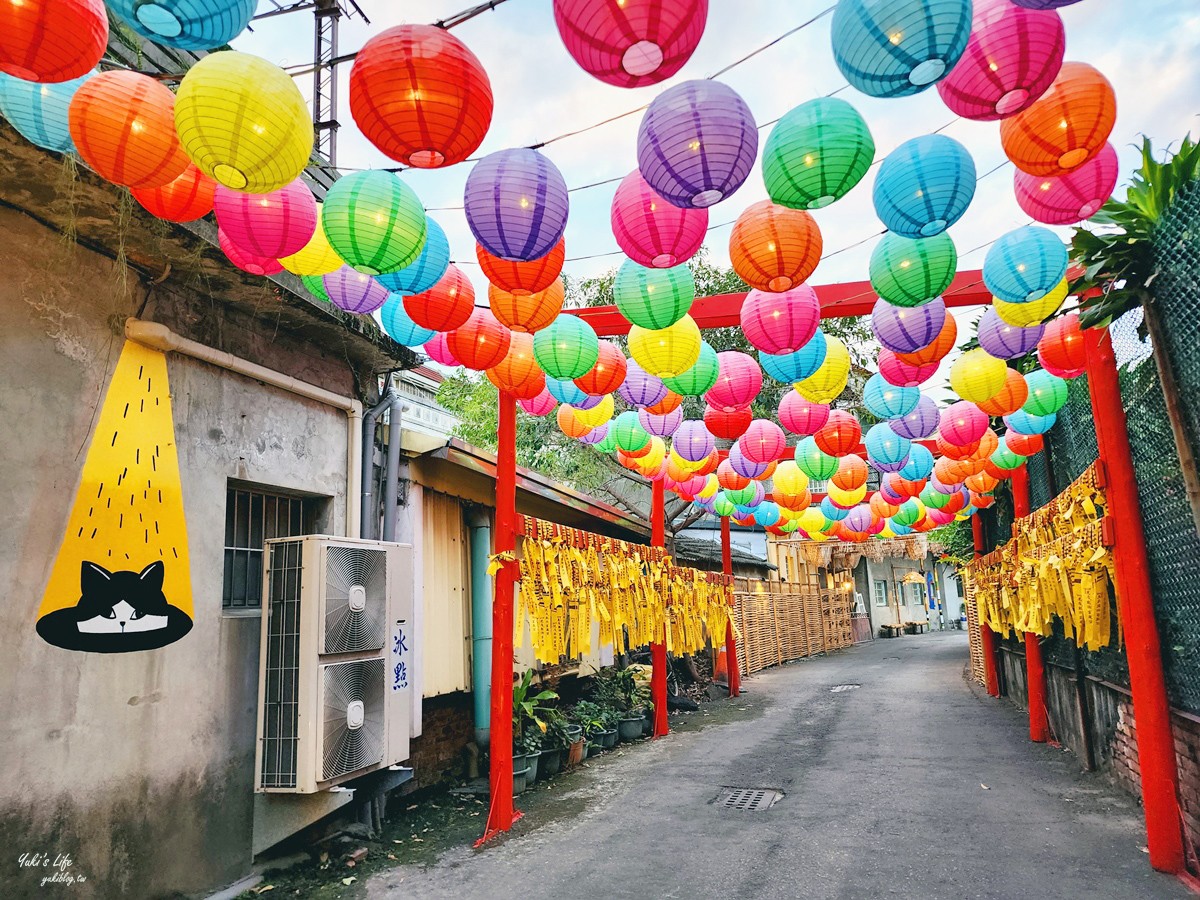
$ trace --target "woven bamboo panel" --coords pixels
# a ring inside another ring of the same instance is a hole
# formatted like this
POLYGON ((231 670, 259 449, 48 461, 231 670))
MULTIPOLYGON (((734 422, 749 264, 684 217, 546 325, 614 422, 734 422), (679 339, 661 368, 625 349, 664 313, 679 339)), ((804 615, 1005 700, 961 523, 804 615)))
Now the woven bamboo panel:
POLYGON ((974 588, 969 575, 964 572, 962 580, 964 587, 964 603, 966 608, 970 653, 970 662, 972 678, 981 685, 986 685, 986 679, 982 643, 979 627, 974 588))
POLYGON ((737 579, 735 613, 742 640, 739 646, 739 661, 746 675, 783 662, 850 646, 854 641, 850 597, 846 592, 819 590, 817 579, 814 575, 803 583, 776 583, 737 579))

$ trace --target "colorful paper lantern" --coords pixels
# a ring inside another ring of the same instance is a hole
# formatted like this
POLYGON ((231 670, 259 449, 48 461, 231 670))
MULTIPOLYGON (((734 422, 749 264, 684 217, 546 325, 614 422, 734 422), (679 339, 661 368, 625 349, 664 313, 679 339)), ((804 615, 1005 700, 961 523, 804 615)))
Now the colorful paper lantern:
POLYGON ((779 458, 786 448, 786 437, 782 429, 772 421, 764 419, 755 419, 738 441, 742 453, 751 461, 764 464, 773 462, 779 458))
POLYGON ((245 30, 254 14, 258 0, 109 0, 109 6, 135 33, 157 44, 187 50, 209 50, 226 45, 245 30))
POLYGON ((901 387, 915 387, 926 382, 936 373, 940 363, 936 361, 921 365, 912 365, 903 361, 892 351, 885 348, 880 351, 877 361, 879 373, 888 383, 901 387))
POLYGON ((537 332, 534 339, 534 354, 539 365, 548 376, 560 379, 574 379, 587 373, 597 362, 599 355, 599 343, 594 329, 580 317, 568 314, 560 314, 550 326, 537 332))
POLYGON ((500 322, 514 331, 533 333, 549 326, 562 310, 565 297, 565 288, 561 279, 556 279, 550 286, 541 291, 530 294, 514 294, 492 285, 488 289, 489 306, 500 322))
POLYGON ((313 297, 322 302, 329 302, 328 294, 325 291, 323 284, 323 275, 301 275, 300 279, 305 288, 313 297))
POLYGON ((804 210, 789 208, 764 199, 751 205, 738 216, 730 236, 729 249, 732 268, 748 285, 761 291, 781 292, 799 288, 815 270, 820 260, 823 247, 821 232, 814 218, 804 210))
POLYGON ((837 471, 839 463, 838 458, 825 452, 817 445, 813 436, 801 438, 797 445, 794 454, 795 463, 810 479, 819 481, 827 479, 837 471))
POLYGON ((839 0, 833 14, 832 37, 834 59, 843 76, 859 91, 874 97, 899 97, 921 92, 943 77, 954 67, 966 48, 971 28, 971 0, 839 0))
MULTIPOLYGON (((610 394, 600 398, 598 403, 589 409, 576 409, 576 417, 582 423, 593 429, 609 421, 612 417, 615 410, 615 404, 610 394)), ((639 414, 639 422, 642 419, 639 414)))
POLYGON ((1025 226, 1003 234, 988 250, 982 269, 985 284, 995 297, 1008 302, 1020 303, 1039 300, 1055 288, 1064 278, 1068 262, 1067 248, 1057 234, 1041 226, 1025 226))
MULTIPOLYGON (((752 480, 750 475, 740 473, 731 458, 723 459, 717 469, 716 478, 723 492, 738 491, 747 488, 752 480)), ((749 464, 740 454, 738 458, 741 464, 749 464)))
POLYGON ((619 312, 632 324, 651 330, 668 328, 687 314, 695 297, 695 282, 690 268, 684 264, 664 269, 649 268, 627 259, 618 269, 612 287, 613 296, 619 312))
MULTIPOLYGON (((610 424, 606 422, 599 425, 578 439, 582 443, 591 446, 596 447, 604 443, 608 435, 610 428, 610 424)), ((490 372, 495 370, 488 370, 490 372)))
POLYGON ((560 172, 546 156, 535 150, 516 147, 491 153, 476 163, 467 178, 464 193, 465 211, 469 226, 478 243, 492 255, 511 261, 530 261, 546 256, 562 238, 568 217, 569 201, 566 184, 560 172))
POLYGON ((653 414, 644 409, 638 411, 639 421, 643 428, 652 435, 664 438, 671 437, 683 421, 683 411, 679 408, 664 414, 653 414))
POLYGON ((429 290, 443 277, 450 263, 450 251, 448 238, 440 225, 427 216, 426 221, 426 237, 424 245, 416 259, 403 268, 380 274, 377 279, 392 292, 404 294, 416 294, 429 290))
POLYGON ((451 264, 438 282, 428 290, 419 294, 404 296, 403 303, 408 316, 419 326, 441 332, 449 332, 461 327, 470 317, 474 308, 474 289, 470 281, 462 271, 451 264))
POLYGON ((672 447, 683 459, 692 462, 699 462, 705 459, 715 448, 714 438, 702 421, 692 420, 684 420, 674 433, 672 447))
POLYGON ((630 406, 641 407, 653 406, 667 398, 670 393, 661 379, 649 373, 635 360, 626 361, 626 372, 624 380, 617 390, 622 400, 630 406))
POLYGON ((1014 191, 1019 206, 1036 221, 1052 225, 1072 225, 1094 216, 1112 195, 1117 183, 1119 172, 1118 154, 1110 142, 1090 160, 1070 172, 1060 175, 1036 176, 1014 169, 1014 191))
POLYGON ((840 395, 847 385, 851 363, 849 351, 845 344, 838 338, 825 335, 826 355, 819 369, 812 375, 794 385, 795 389, 808 400, 815 403, 830 403, 840 395))
MULTIPOLYGON (((273 258, 257 256, 246 251, 232 241, 218 228, 218 246, 230 261, 238 268, 251 274, 260 276, 277 274, 283 271, 282 265, 273 258)), ((328 294, 326 290, 325 295, 328 300, 328 294)))
POLYGON ((1044 327, 1040 324, 1025 328, 1019 328, 1004 322, 994 308, 989 307, 984 313, 977 328, 977 333, 980 346, 990 355, 1000 359, 1013 359, 1027 355, 1035 349, 1044 331, 1044 327))
POLYGON ((1079 2, 1081 0, 1010 0, 1016 5, 1027 9, 1040 10, 1056 9, 1079 2))
POLYGON ((688 369, 680 375, 663 379, 665 385, 672 391, 683 396, 702 396, 715 384, 719 374, 719 363, 716 351, 707 343, 702 341, 697 361, 688 369))
POLYGON ((652 100, 643 117, 637 137, 638 169, 652 189, 674 205, 681 207, 706 208, 732 195, 746 179, 755 161, 758 145, 758 134, 752 114, 745 102, 732 88, 713 80, 694 80, 681 83, 664 91, 652 100))
POLYGON ((764 372, 775 380, 784 383, 795 383, 805 380, 817 372, 824 363, 827 352, 827 340, 819 328, 810 341, 799 349, 793 352, 776 355, 763 352, 759 352, 759 362, 764 372))
POLYGON ((423 345, 438 333, 431 329, 423 328, 415 323, 404 309, 402 296, 391 294, 380 309, 380 318, 383 329, 392 339, 405 346, 414 347, 423 345))
POLYGON ((372 275, 393 272, 411 265, 419 258, 427 238, 427 220, 422 202, 410 186, 395 174, 379 170, 351 172, 338 180, 328 189, 321 211, 322 225, 331 246, 346 263, 361 272, 372 275))
POLYGON ((998 317, 1007 324, 1017 327, 1031 327, 1044 321, 1054 314, 1062 305, 1069 293, 1068 281, 1065 277, 1055 288, 1040 299, 1029 302, 1011 303, 993 297, 993 305, 998 317))
POLYGON ((914 409, 904 416, 890 421, 889 425, 898 436, 912 440, 926 438, 932 435, 938 428, 940 420, 940 413, 934 400, 926 395, 922 395, 914 409))
POLYGON ((1065 48, 1065 29, 1058 13, 1026 10, 1006 0, 974 0, 972 29, 965 52, 953 69, 937 86, 941 98, 952 112, 967 119, 990 121, 1013 115, 1029 107, 1050 87, 1062 64, 1065 48))
POLYGON ((318 204, 315 228, 313 234, 303 248, 296 253, 280 258, 280 262, 288 271, 301 276, 312 276, 328 274, 341 266, 345 263, 331 247, 325 234, 320 215, 320 205, 318 204))
MULTIPOLYGON (((1028 396, 1026 401, 1019 409, 1030 416, 1042 418, 1056 414, 1068 400, 1069 393, 1066 381, 1044 370, 1035 370, 1027 375, 1025 380, 1028 387, 1028 396)), ((1014 430, 1023 431, 1020 427, 1014 430)))
MULTIPOLYGON (((555 407, 556 401, 548 390, 544 390, 530 400, 519 400, 522 409, 528 414, 537 417, 542 417, 549 414, 555 407)), ((611 452, 615 447, 615 439, 611 427, 605 439, 612 438, 613 446, 604 448, 596 446, 602 452, 611 452)))
POLYGON ((586 425, 578 420, 575 409, 569 405, 563 404, 558 407, 556 414, 556 422, 561 432, 568 437, 577 439, 583 437, 591 431, 591 427, 586 425))
POLYGON ((719 373, 716 382, 704 396, 706 403, 712 408, 726 411, 749 407, 762 388, 762 374, 757 362, 750 355, 736 351, 725 351, 717 354, 719 373))
POLYGON ((1015 369, 1009 368, 1006 373, 1006 381, 1004 386, 993 396, 985 400, 978 401, 979 408, 989 416, 1003 416, 1008 415, 1021 408, 1026 401, 1029 391, 1025 377, 1015 369))
POLYGON ((743 434, 753 419, 753 414, 749 408, 726 410, 715 409, 710 406, 706 406, 703 416, 704 423, 707 428, 716 438, 726 440, 735 440, 743 434))
POLYGON ((881 298, 874 305, 871 318, 871 327, 876 337, 884 347, 898 354, 913 353, 930 344, 938 337, 948 315, 944 301, 939 297, 918 307, 896 307, 881 298))
POLYGON ((965 400, 976 402, 986 400, 997 394, 1005 385, 1007 374, 1007 367, 1004 361, 991 356, 980 347, 963 353, 951 366, 949 379, 952 390, 965 400))
POLYGON ((814 433, 813 437, 818 447, 824 452, 830 455, 840 457, 853 452, 861 441, 862 433, 861 425, 856 416, 845 410, 832 410, 823 426, 814 433))
POLYGON ((934 456, 930 450, 919 444, 910 443, 907 462, 899 469, 898 474, 902 479, 912 482, 930 479, 935 463, 934 456))
MULTIPOLYGON (((190 162, 183 173, 167 184, 152 188, 134 188, 131 192, 135 199, 152 214, 164 220, 181 223, 198 220, 212 211, 216 184, 190 162)), ((339 259, 333 268, 342 264, 339 259)))
POLYGON ((883 224, 891 231, 908 238, 932 237, 943 232, 961 218, 974 196, 976 185, 976 169, 970 154, 962 144, 942 134, 929 134, 906 141, 885 158, 876 177, 873 193, 875 210, 883 224))
POLYGON ((6 4, 0 23, 0 72, 23 80, 44 83, 59 83, 82 77, 93 70, 105 52, 108 39, 108 22, 105 7, 101 0, 21 0, 6 4))
POLYGON ((1043 368, 1052 374, 1062 378, 1074 378, 1084 373, 1087 363, 1084 337, 1080 327, 1078 313, 1073 312, 1055 319, 1046 325, 1043 335, 1038 344, 1038 359, 1043 368))
POLYGON ((1116 99, 1112 86, 1104 75, 1088 64, 1077 62, 1065 62, 1051 86, 1029 109, 1002 121, 1000 130, 1002 147, 1009 159, 1022 171, 1035 176, 1058 176, 1078 168, 1098 154, 1106 144, 1116 120, 1116 99))
POLYGON ((313 146, 313 125, 307 105, 293 79, 276 65, 249 54, 230 50, 211 53, 192 65, 180 83, 175 102, 175 126, 184 151, 206 175, 229 188, 260 194, 275 190, 297 179, 309 163, 313 146))
POLYGON ((897 359, 906 364, 913 366, 923 366, 938 362, 954 348, 957 337, 957 324, 953 315, 946 315, 942 328, 935 339, 928 345, 911 353, 896 353, 897 359))
POLYGON ((954 446, 965 447, 974 444, 980 440, 989 427, 989 420, 987 414, 981 411, 979 407, 967 400, 960 400, 950 405, 942 411, 938 430, 941 437, 954 446))
POLYGON ((646 447, 651 442, 651 437, 641 425, 636 412, 630 411, 624 411, 616 418, 612 427, 615 433, 616 442, 618 447, 626 452, 637 451, 646 447))
POLYGON ((795 209, 815 209, 827 206, 846 194, 862 179, 874 159, 875 145, 866 122, 853 106, 840 98, 826 97, 805 102, 786 113, 772 129, 765 143, 762 163, 764 180, 769 197, 776 204, 795 209))
POLYGON ((351 114, 363 135, 387 157, 416 168, 437 168, 463 162, 479 147, 490 125, 493 111, 493 98, 489 78, 478 58, 461 41, 444 28, 433 25, 397 25, 372 36, 358 52, 350 71, 349 92, 351 114))
POLYGON ((222 185, 215 188, 214 210, 219 228, 238 246, 257 256, 278 259, 298 252, 305 247, 315 232, 318 216, 317 203, 310 190, 303 182, 297 180, 273 192, 262 194, 252 194, 232 190, 222 185))
POLYGON ((812 435, 826 423, 831 409, 826 405, 811 402, 794 390, 786 392, 780 402, 778 413, 780 422, 788 431, 801 436, 812 435))
POLYGON ((835 518, 825 505, 826 501, 841 514, 841 518, 844 519, 849 510, 865 499, 867 489, 865 485, 851 489, 843 489, 832 483, 827 486, 827 495, 821 506, 828 517, 835 518))
POLYGON ((532 294, 547 289, 560 275, 565 260, 565 244, 561 238, 546 255, 530 261, 506 260, 494 256, 480 245, 476 244, 476 256, 484 275, 499 289, 518 295, 532 294))
POLYGON ((507 354, 511 343, 511 332, 502 325, 488 309, 475 308, 464 324, 447 335, 447 343, 451 352, 464 367, 477 371, 489 369, 501 363, 507 354))
POLYGON ((867 380, 863 390, 863 404, 870 413, 880 419, 890 419, 901 418, 916 408, 922 395, 919 389, 893 386, 880 375, 876 373, 867 380))
POLYGON ((789 354, 801 349, 814 337, 821 319, 820 303, 814 290, 805 283, 776 294, 754 289, 748 292, 740 310, 741 327, 747 339, 756 349, 769 354, 789 354))
POLYGON ((548 377, 546 381, 547 388, 556 401, 581 408, 586 405, 590 396, 576 386, 573 380, 564 380, 548 377))
MULTIPOLYGON (((533 401, 545 391, 546 381, 533 356, 532 336, 526 333, 510 332, 508 349, 503 359, 486 372, 488 379, 500 390, 508 393, 518 400, 533 401)), ((606 420, 611 414, 611 407, 599 420, 606 420)), ((595 437, 597 442, 605 436, 602 432, 595 437)), ((579 421, 584 421, 581 415, 577 414, 579 421)))
POLYGON ((80 157, 100 175, 115 184, 136 188, 160 187, 174 180, 187 169, 188 159, 176 135, 174 111, 177 98, 168 88, 150 77, 133 72, 118 70, 92 76, 79 85, 70 102, 68 118, 70 134, 80 157))
POLYGON ((1009 472, 1018 468, 1026 462, 1025 457, 1012 451, 1002 440, 1000 445, 991 456, 990 459, 993 465, 1002 470, 1009 472))
MULTIPOLYGON (((735 471, 740 475, 751 480, 759 480, 769 476, 768 470, 773 461, 761 462, 752 459, 744 454, 742 440, 747 435, 743 435, 729 450, 727 460, 735 471)), ((739 500, 740 505, 750 505, 739 500)))
MULTIPOLYGON (((390 296, 388 290, 371 277, 346 266, 322 276, 324 288, 332 303, 342 309, 357 314, 366 314, 379 309, 390 296)), ((457 359, 458 354, 451 345, 450 349, 457 359)))
POLYGON ((88 73, 77 78, 55 83, 40 83, 0 74, 0 113, 28 141, 42 148, 61 153, 75 150, 69 127, 69 107, 75 92, 92 74, 88 73))
POLYGON ((627 377, 627 361, 619 346, 607 340, 599 340, 598 345, 598 354, 597 361, 589 371, 574 379, 576 387, 590 395, 601 395, 610 394, 618 389, 627 377))
POLYGON ((615 193, 611 210, 612 231, 619 247, 634 263, 651 268, 669 268, 682 264, 696 254, 702 244, 708 227, 708 209, 686 209, 667 202, 648 185, 636 168, 622 180, 615 193))
POLYGON ((915 239, 888 232, 874 248, 869 263, 869 275, 872 286, 880 296, 894 306, 907 307, 919 306, 941 295, 951 285, 957 269, 957 253, 952 238, 945 232, 932 237, 915 239))
POLYGON ((447 334, 443 332, 439 332, 424 345, 425 352, 435 361, 447 366, 456 367, 460 365, 458 361, 449 350, 446 340, 447 334))
POLYGON ((700 330, 690 316, 686 316, 665 329, 649 330, 633 324, 629 334, 629 348, 631 357, 650 373, 662 378, 679 376, 693 366, 699 358, 702 341, 700 330))
POLYGON ((1039 434, 1031 435, 1024 435, 1014 431, 1010 431, 1005 434, 1005 445, 1013 452, 1022 456, 1029 457, 1044 449, 1044 436, 1039 434))
POLYGON ((660 402, 644 407, 650 414, 661 415, 672 412, 679 408, 682 404, 682 396, 668 390, 666 395, 660 402))
POLYGON ((783 460, 778 465, 773 477, 773 489, 777 494, 794 495, 801 495, 808 490, 809 478, 798 466, 793 460, 783 460))
POLYGON ((852 454, 840 458, 837 470, 830 479, 830 485, 842 491, 852 492, 857 490, 865 484, 869 475, 867 463, 861 457, 852 454))
POLYGON ((708 0, 659 0, 649 3, 608 2, 604 0, 554 0, 555 22, 566 49, 581 68, 601 81, 618 87, 631 88, 659 83, 677 72, 693 53, 704 31, 708 9, 708 0))

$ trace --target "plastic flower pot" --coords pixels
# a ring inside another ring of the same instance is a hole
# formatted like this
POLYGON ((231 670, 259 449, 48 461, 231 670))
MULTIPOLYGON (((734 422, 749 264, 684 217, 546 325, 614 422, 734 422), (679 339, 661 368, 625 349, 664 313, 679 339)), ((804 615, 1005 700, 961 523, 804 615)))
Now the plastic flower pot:
POLYGON ((603 751, 603 747, 599 744, 595 743, 587 743, 587 759, 598 755, 603 751))
POLYGON ((528 769, 527 780, 527 784, 531 785, 535 783, 539 774, 539 768, 540 752, 536 752, 526 755, 526 761, 528 769))
POLYGON ((619 738, 619 734, 618 729, 612 729, 600 732, 598 736, 601 746, 605 749, 611 749, 616 746, 619 738))
POLYGON ((527 789, 528 785, 528 767, 513 771, 513 792, 514 796, 521 794, 527 789))
POLYGON ((562 749, 555 748, 541 751, 539 755, 539 774, 543 779, 552 777, 560 772, 562 767, 562 749))
POLYGON ((644 719, 641 715, 636 717, 620 718, 618 725, 618 729, 619 739, 624 742, 636 740, 642 736, 644 719))

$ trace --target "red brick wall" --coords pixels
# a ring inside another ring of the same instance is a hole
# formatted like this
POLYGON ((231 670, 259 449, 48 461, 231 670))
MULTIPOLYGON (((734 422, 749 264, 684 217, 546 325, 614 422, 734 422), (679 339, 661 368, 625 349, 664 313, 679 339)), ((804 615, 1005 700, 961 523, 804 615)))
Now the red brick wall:
POLYGON ((424 700, 422 727, 422 735, 411 742, 409 764, 414 770, 412 790, 428 788, 460 776, 463 770, 463 747, 474 740, 472 696, 469 692, 457 692, 424 700))

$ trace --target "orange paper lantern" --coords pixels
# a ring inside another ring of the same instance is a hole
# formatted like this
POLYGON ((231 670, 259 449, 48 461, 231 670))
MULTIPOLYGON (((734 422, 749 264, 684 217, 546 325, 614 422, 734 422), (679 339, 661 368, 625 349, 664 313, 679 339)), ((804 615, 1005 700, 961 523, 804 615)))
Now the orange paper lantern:
POLYGON ((0 72, 29 82, 58 83, 85 76, 96 67, 106 49, 108 38, 107 12, 103 0, 8 0, 0 13, 0 72))
POLYGON ((846 455, 839 460, 838 469, 829 481, 843 491, 853 491, 863 486, 866 482, 868 475, 867 463, 860 457, 856 455, 846 455))
POLYGON ((565 294, 564 285, 560 277, 548 287, 538 292, 518 294, 490 285, 488 291, 489 305, 499 321, 514 331, 533 333, 549 326, 562 310, 565 294))
MULTIPOLYGON (((579 438, 589 433, 592 429, 582 423, 576 418, 574 409, 566 404, 560 404, 556 413, 557 423, 561 431, 567 436, 573 438, 579 438)), ((618 458, 624 466, 630 455, 623 451, 618 451, 618 458)), ((650 446, 648 442, 646 453, 650 446)))
POLYGON ((803 210, 792 209, 763 200, 748 206, 738 218, 730 235, 729 251, 733 270, 750 286, 763 291, 782 292, 804 283, 817 267, 823 248, 823 241, 818 225, 811 215, 803 210))
POLYGON ((490 369, 503 361, 509 350, 512 332, 498 322, 490 310, 480 308, 474 310, 464 324, 447 335, 447 345, 451 353, 464 367, 478 371, 490 369))
POLYGON ((534 360, 531 335, 519 332, 511 332, 508 352, 501 362, 486 371, 487 378, 500 390, 508 393, 518 400, 531 400, 539 395, 545 387, 545 376, 534 360))
POLYGON ((1039 434, 1026 435, 1010 430, 1005 434, 1005 443, 1012 452, 1021 456, 1028 457, 1040 452, 1044 446, 1044 436, 1039 434))
POLYGON ((460 269, 451 264, 438 282, 429 290, 419 294, 404 296, 403 303, 405 311, 414 322, 421 327, 441 332, 453 331, 465 324, 472 314, 474 307, 474 289, 470 281, 460 269))
POLYGON ((213 210, 215 183, 201 172, 195 165, 190 163, 184 172, 172 181, 159 187, 133 189, 132 194, 141 205, 156 217, 169 221, 181 223, 198 220, 213 210))
POLYGON ((667 395, 658 403, 644 408, 646 412, 653 415, 665 415, 675 411, 682 403, 682 396, 673 392, 668 390, 667 395))
POLYGON ((746 488, 752 480, 741 475, 735 470, 727 458, 719 463, 717 470, 717 475, 718 481, 721 487, 726 490, 740 490, 746 488))
POLYGON ((627 361, 620 347, 610 341, 599 340, 599 353, 596 364, 588 372, 574 380, 576 387, 590 395, 596 396, 610 394, 617 390, 625 380, 627 369, 627 361))
POLYGON ((514 294, 532 294, 546 289, 560 276, 565 258, 565 242, 561 239, 545 256, 529 261, 508 261, 494 256, 477 243, 476 253, 482 272, 488 280, 498 288, 514 294))
POLYGON ((1023 375, 1015 369, 1009 368, 1006 374, 1005 386, 992 397, 976 404, 980 410, 990 416, 1002 416, 1009 415, 1021 408, 1028 398, 1029 390, 1023 375))

